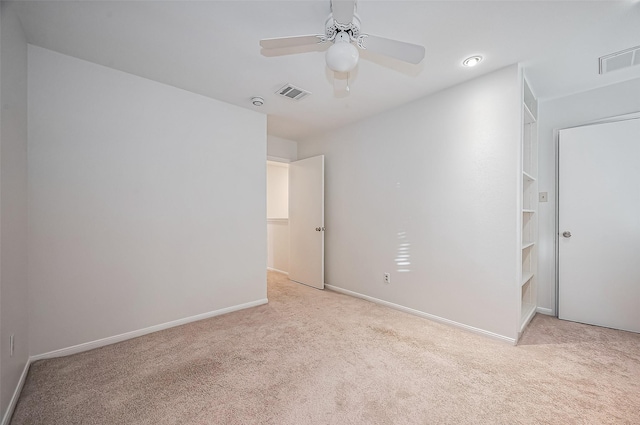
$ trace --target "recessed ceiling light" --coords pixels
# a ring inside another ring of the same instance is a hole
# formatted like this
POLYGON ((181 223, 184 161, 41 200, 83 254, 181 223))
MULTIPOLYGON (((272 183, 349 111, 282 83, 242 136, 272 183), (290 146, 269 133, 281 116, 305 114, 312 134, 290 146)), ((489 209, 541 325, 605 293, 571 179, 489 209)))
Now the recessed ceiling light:
POLYGON ((483 60, 482 56, 473 56, 468 58, 463 61, 463 66, 468 67, 473 67, 475 66, 483 60))

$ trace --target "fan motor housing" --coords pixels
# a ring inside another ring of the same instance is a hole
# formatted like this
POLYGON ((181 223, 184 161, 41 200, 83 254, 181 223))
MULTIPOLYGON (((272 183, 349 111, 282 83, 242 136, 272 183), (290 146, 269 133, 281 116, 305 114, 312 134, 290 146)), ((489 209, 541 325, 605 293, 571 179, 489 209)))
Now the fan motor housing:
POLYGON ((325 23, 325 34, 328 40, 333 40, 339 32, 345 32, 349 35, 352 40, 356 40, 360 34, 360 20, 357 14, 354 14, 353 18, 351 23, 344 25, 339 23, 334 20, 332 14, 330 14, 327 19, 325 23))

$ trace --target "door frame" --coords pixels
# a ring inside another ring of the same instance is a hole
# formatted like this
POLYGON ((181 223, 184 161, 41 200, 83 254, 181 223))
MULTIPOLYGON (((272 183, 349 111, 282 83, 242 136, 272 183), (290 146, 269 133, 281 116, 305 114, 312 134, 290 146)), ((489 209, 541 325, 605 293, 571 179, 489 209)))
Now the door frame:
POLYGON ((640 118, 640 111, 636 112, 603 118, 576 125, 554 129, 555 157, 555 211, 554 246, 555 268, 555 295, 554 316, 558 318, 559 312, 559 273, 560 263, 559 254, 559 217, 560 193, 559 189, 560 185, 559 176, 560 171, 559 156, 559 132, 562 130, 600 124, 610 123, 614 122, 640 118))

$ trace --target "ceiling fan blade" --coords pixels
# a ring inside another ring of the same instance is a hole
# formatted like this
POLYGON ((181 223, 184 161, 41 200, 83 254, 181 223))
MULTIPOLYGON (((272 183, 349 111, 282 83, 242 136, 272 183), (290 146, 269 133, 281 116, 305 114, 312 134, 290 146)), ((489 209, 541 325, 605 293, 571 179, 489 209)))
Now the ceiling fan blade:
POLYGON ((421 62, 425 56, 425 47, 418 45, 399 41, 371 35, 361 34, 358 40, 359 47, 370 51, 376 53, 395 58, 408 63, 417 64, 421 62))
POLYGON ((355 9, 355 0, 332 0, 331 3, 332 14, 334 21, 344 25, 350 24, 353 20, 355 9))
POLYGON ((264 39, 260 41, 260 47, 267 49, 272 49, 292 47, 316 44, 321 43, 326 41, 326 35, 305 35, 303 36, 284 37, 276 38, 264 39))

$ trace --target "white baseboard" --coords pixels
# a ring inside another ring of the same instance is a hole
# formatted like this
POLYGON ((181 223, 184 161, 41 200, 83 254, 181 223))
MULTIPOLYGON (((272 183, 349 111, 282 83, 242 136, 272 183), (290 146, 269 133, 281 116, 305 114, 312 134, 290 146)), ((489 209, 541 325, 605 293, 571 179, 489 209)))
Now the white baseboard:
POLYGON ((31 362, 31 358, 28 358, 26 363, 17 385, 14 391, 11 399, 1 423, 1 425, 9 425, 12 416, 18 401, 20 394, 25 383, 26 378, 30 367, 31 362))
POLYGON ((552 309, 547 308, 537 307, 535 312, 546 315, 554 316, 552 309))
POLYGON ((267 270, 276 272, 281 273, 286 275, 290 274, 288 272, 273 268, 269 267, 267 267, 267 270))
POLYGON ((205 319, 232 312, 265 304, 269 301, 265 298, 260 300, 250 302, 217 310, 192 316, 185 318, 152 326, 138 330, 125 333, 89 342, 36 355, 30 357, 31 362, 39 360, 65 356, 74 354, 90 350, 134 338, 162 330, 205 319))
POLYGON ((427 313, 407 307, 382 300, 355 292, 331 285, 325 285, 325 287, 333 291, 363 299, 369 301, 395 309, 404 312, 441 323, 459 328, 478 334, 515 345, 516 341, 514 338, 511 338, 488 331, 467 325, 444 318, 427 313))

